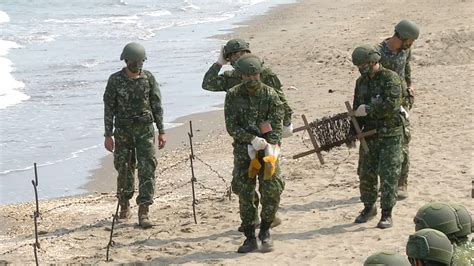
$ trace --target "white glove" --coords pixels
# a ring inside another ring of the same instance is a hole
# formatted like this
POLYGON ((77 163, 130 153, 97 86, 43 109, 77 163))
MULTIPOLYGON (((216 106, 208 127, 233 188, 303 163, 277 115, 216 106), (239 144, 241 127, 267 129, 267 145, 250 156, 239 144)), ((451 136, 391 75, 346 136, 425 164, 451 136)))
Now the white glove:
POLYGON ((282 131, 282 137, 284 138, 289 137, 293 135, 293 126, 291 122, 288 126, 283 126, 282 131))
POLYGON ((367 105, 363 104, 361 105, 355 110, 354 115, 357 117, 362 117, 367 115, 366 106, 367 105))
POLYGON ((252 145, 255 150, 257 151, 265 149, 268 143, 267 144, 266 140, 260 137, 256 136, 251 142, 252 145))
POLYGON ((248 145, 248 154, 251 160, 255 159, 256 157, 257 152, 253 147, 252 145, 248 145))
POLYGON ((221 46, 220 53, 217 60, 217 63, 221 65, 221 66, 226 64, 229 62, 225 59, 224 54, 224 46, 221 46))
POLYGON ((409 114, 408 111, 405 111, 407 110, 402 107, 404 106, 401 106, 400 110, 404 115, 407 120, 409 118, 409 114))

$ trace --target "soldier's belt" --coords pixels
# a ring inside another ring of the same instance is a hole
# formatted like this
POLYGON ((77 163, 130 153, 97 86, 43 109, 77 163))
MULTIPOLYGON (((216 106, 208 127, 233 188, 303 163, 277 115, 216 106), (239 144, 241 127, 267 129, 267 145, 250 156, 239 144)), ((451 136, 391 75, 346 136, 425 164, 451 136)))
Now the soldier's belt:
POLYGON ((144 124, 148 124, 153 122, 154 120, 152 114, 148 113, 145 114, 136 116, 135 116, 128 118, 120 118, 116 117, 115 120, 115 126, 118 127, 135 125, 144 124))

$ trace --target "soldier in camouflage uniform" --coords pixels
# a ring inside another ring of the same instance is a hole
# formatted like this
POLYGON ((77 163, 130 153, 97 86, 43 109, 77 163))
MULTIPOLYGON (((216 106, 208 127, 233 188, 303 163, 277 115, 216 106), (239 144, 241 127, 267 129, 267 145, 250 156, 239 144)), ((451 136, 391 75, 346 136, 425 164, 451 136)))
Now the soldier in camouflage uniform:
POLYGON ((255 201, 256 185, 258 179, 262 208, 260 215, 261 219, 259 238, 262 244, 262 251, 271 251, 273 246, 270 234, 270 226, 279 207, 280 196, 284 188, 284 182, 281 177, 278 161, 278 150, 282 132, 283 104, 274 89, 260 82, 260 75, 262 68, 260 59, 252 54, 248 54, 241 57, 235 64, 235 69, 242 77, 242 83, 234 87, 227 92, 225 103, 225 121, 227 130, 234 140, 233 144, 234 164, 232 186, 233 192, 239 196, 239 208, 244 234, 247 238, 237 251, 240 253, 247 253, 255 250, 259 247, 256 240, 254 222, 258 216, 258 206, 255 201), (249 170, 254 163, 261 166, 256 176, 250 174, 249 170), (257 151, 256 155, 251 164, 251 151, 257 151))
MULTIPOLYGON (((231 88, 241 83, 242 81, 240 75, 234 70, 226 71, 219 75, 219 71, 221 70, 222 66, 230 62, 233 67, 235 62, 243 55, 251 52, 249 48, 249 44, 245 41, 241 39, 230 39, 221 50, 219 57, 216 63, 213 64, 206 73, 202 83, 202 87, 204 90, 217 92, 222 91, 226 92, 231 88)), ((293 126, 291 122, 291 117, 293 112, 287 101, 282 88, 282 85, 276 74, 274 74, 270 68, 264 67, 260 75, 263 83, 273 88, 277 93, 284 106, 283 129, 283 137, 292 136, 293 126)))
POLYGON ((474 266, 474 243, 469 240, 469 236, 473 231, 474 226, 473 219, 471 215, 465 207, 459 204, 450 204, 455 210, 460 222, 461 226, 461 230, 456 232, 452 242, 454 245, 454 251, 453 256, 452 265, 456 266, 461 265, 469 265, 474 266))
MULTIPOLYGON (((202 86, 204 90, 216 92, 227 91, 231 88, 241 83, 241 76, 234 70, 225 71, 219 75, 222 66, 229 63, 234 66, 236 61, 243 55, 250 53, 249 44, 245 40, 239 39, 231 39, 221 49, 218 59, 209 69, 206 73, 203 79, 202 86)), ((283 120, 282 137, 290 137, 293 133, 293 125, 291 121, 293 111, 289 105, 284 94, 281 83, 276 74, 273 73, 271 69, 267 67, 263 67, 260 76, 261 81, 275 90, 283 104, 284 112, 283 120)), ((278 226, 281 222, 281 219, 277 216, 272 224, 272 227, 278 226)), ((255 193, 255 200, 257 207, 259 204, 259 197, 258 193, 255 193)), ((238 230, 242 233, 243 227, 241 225, 238 230)), ((257 225, 260 221, 256 220, 253 224, 257 225)))
POLYGON ((412 83, 410 62, 412 51, 412 44, 419 36, 419 29, 416 24, 408 20, 401 20, 395 27, 395 32, 393 36, 385 40, 376 46, 376 49, 380 52, 381 56, 380 64, 384 67, 396 72, 401 78, 403 87, 402 92, 403 96, 402 103, 404 114, 404 135, 402 149, 403 160, 402 163, 401 173, 398 184, 398 199, 401 200, 408 197, 407 188, 407 181, 410 162, 409 157, 409 142, 411 137, 408 116, 409 118, 408 111, 412 108, 414 100, 414 87, 412 83))
POLYGON ((449 266, 451 263, 453 252, 453 247, 447 237, 441 232, 437 230, 429 228, 425 228, 420 230, 409 236, 406 246, 406 254, 411 264, 415 266, 449 266))
POLYGON ((414 218, 415 228, 416 231, 426 228, 430 228, 438 230, 446 235, 454 247, 452 262, 452 265, 474 265, 474 247, 471 241, 469 241, 469 236, 472 231, 472 217, 464 206, 457 204, 451 204, 440 202, 433 202, 423 205, 418 211, 414 218))
POLYGON ((404 257, 397 253, 390 251, 384 251, 380 252, 377 252, 368 257, 365 262, 363 266, 409 266, 411 265, 407 259, 408 258, 404 257))
POLYGON ((364 208, 355 220, 356 223, 364 223, 375 216, 377 212, 375 205, 377 195, 378 175, 382 181, 381 187, 381 201, 382 215, 377 227, 383 229, 392 227, 392 209, 396 203, 397 185, 401 164, 401 149, 403 125, 400 112, 401 102, 401 82, 399 76, 394 72, 379 65, 380 55, 372 46, 364 45, 356 48, 352 54, 352 61, 358 68, 361 75, 356 82, 353 106, 355 110, 354 114, 364 131, 376 129, 377 134, 366 139, 370 151, 365 153, 361 146, 359 153, 358 173, 360 181, 361 200, 364 204, 364 208))
POLYGON ((138 168, 139 192, 136 202, 139 206, 138 215, 139 225, 143 228, 148 228, 152 226, 148 217, 149 207, 153 202, 155 182, 155 171, 157 164, 155 153, 155 136, 153 122, 155 122, 159 132, 158 141, 158 148, 163 148, 166 142, 163 124, 163 111, 161 103, 161 94, 154 76, 148 71, 142 69, 146 56, 144 47, 137 43, 129 43, 124 48, 120 58, 125 61, 126 67, 110 76, 103 96, 104 108, 105 140, 104 145, 107 150, 114 153, 114 166, 118 172, 117 185, 120 207, 120 213, 119 218, 125 219, 130 217, 131 213, 129 200, 134 196, 134 176, 135 168, 138 168))

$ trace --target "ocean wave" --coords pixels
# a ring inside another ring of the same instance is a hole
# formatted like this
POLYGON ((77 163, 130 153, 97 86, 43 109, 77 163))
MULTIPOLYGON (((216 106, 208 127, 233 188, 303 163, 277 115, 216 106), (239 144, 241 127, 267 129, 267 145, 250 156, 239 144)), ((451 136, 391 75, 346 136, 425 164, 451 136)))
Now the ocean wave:
POLYGON ((54 42, 60 35, 58 34, 53 34, 48 32, 43 31, 39 32, 36 32, 26 36, 21 37, 17 40, 23 44, 40 43, 54 42))
POLYGON ((216 17, 210 17, 198 19, 191 19, 182 21, 175 24, 177 26, 184 26, 193 25, 210 23, 219 22, 231 19, 235 17, 235 14, 233 13, 225 13, 220 16, 216 17))
POLYGON ((19 103, 30 98, 31 97, 17 90, 22 88, 25 86, 23 82, 15 80, 11 73, 14 70, 12 66, 12 62, 8 59, 2 56, 6 55, 10 49, 18 48, 22 47, 15 42, 0 40, 0 80, 2 81, 2 85, 0 88, 0 110, 5 108, 19 103))
POLYGON ((119 15, 121 16, 114 16, 95 18, 88 17, 84 17, 69 19, 47 19, 43 21, 47 23, 68 24, 90 24, 99 25, 120 24, 133 24, 137 22, 139 18, 137 15, 133 15, 129 16, 119 15))
POLYGON ((183 4, 186 4, 184 5, 179 9, 183 11, 194 10, 198 10, 202 9, 200 7, 193 4, 186 0, 183 4))
POLYGON ((168 16, 172 15, 172 13, 168 10, 164 9, 160 9, 160 10, 151 11, 147 12, 144 13, 144 15, 153 17, 168 16))
MULTIPOLYGON (((43 167, 52 165, 56 164, 73 159, 78 158, 80 154, 90 150, 98 148, 101 145, 99 144, 92 146, 77 150, 78 151, 71 152, 69 156, 65 158, 52 161, 48 161, 44 163, 38 164, 37 163, 37 167, 43 167)), ((0 172, 0 176, 9 174, 11 173, 28 171, 34 168, 34 165, 22 168, 10 169, 3 171, 0 172)))
POLYGON ((1 10, 0 11, 0 23, 6 23, 10 21, 10 18, 7 13, 1 10))

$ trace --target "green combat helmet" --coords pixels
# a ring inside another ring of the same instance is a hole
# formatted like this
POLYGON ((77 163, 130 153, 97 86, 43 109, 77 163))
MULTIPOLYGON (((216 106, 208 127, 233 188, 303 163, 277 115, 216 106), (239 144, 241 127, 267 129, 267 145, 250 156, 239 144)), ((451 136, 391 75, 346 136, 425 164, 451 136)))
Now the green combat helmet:
POLYGON ((357 66, 362 65, 366 63, 373 62, 377 62, 379 61, 381 57, 380 52, 377 51, 373 46, 367 45, 362 45, 355 48, 352 54, 352 60, 353 64, 357 66))
POLYGON ((381 251, 383 252, 378 252, 373 254, 366 259, 364 263, 364 266, 410 266, 410 264, 408 260, 404 257, 397 253, 390 251, 381 251))
POLYGON ((468 235, 472 233, 473 225, 472 217, 468 211, 463 205, 457 204, 451 204, 451 205, 455 210, 461 224, 462 229, 455 233, 455 236, 459 238, 464 238, 468 236, 468 235))
POLYGON ((140 44, 139 43, 131 42, 126 45, 123 49, 121 56, 120 55, 120 60, 141 61, 143 61, 147 59, 145 48, 140 44))
POLYGON ((242 51, 246 51, 250 53, 251 52, 249 48, 249 43, 242 39, 232 39, 228 41, 224 47, 224 58, 227 59, 228 59, 231 54, 234 53, 242 51))
POLYGON ((239 60, 235 63, 234 67, 236 72, 240 75, 256 75, 261 73, 263 69, 262 63, 260 59, 255 55, 251 54, 246 54, 239 58, 239 60))
POLYGON ((435 202, 426 204, 419 209, 414 218, 415 228, 416 231, 426 228, 430 228, 438 230, 449 236, 461 230, 461 224, 455 210, 449 204, 441 202, 435 202))
POLYGON ((450 241, 445 234, 439 231, 434 229, 427 228, 418 231, 411 235, 409 237, 408 241, 406 245, 406 254, 409 258, 418 259, 425 261, 430 261, 442 263, 446 265, 450 265, 452 259, 453 251, 453 247, 450 241))
POLYGON ((418 39, 420 32, 420 31, 417 25, 413 22, 409 20, 401 20, 395 27, 395 31, 402 40, 412 39, 414 40, 418 39))

